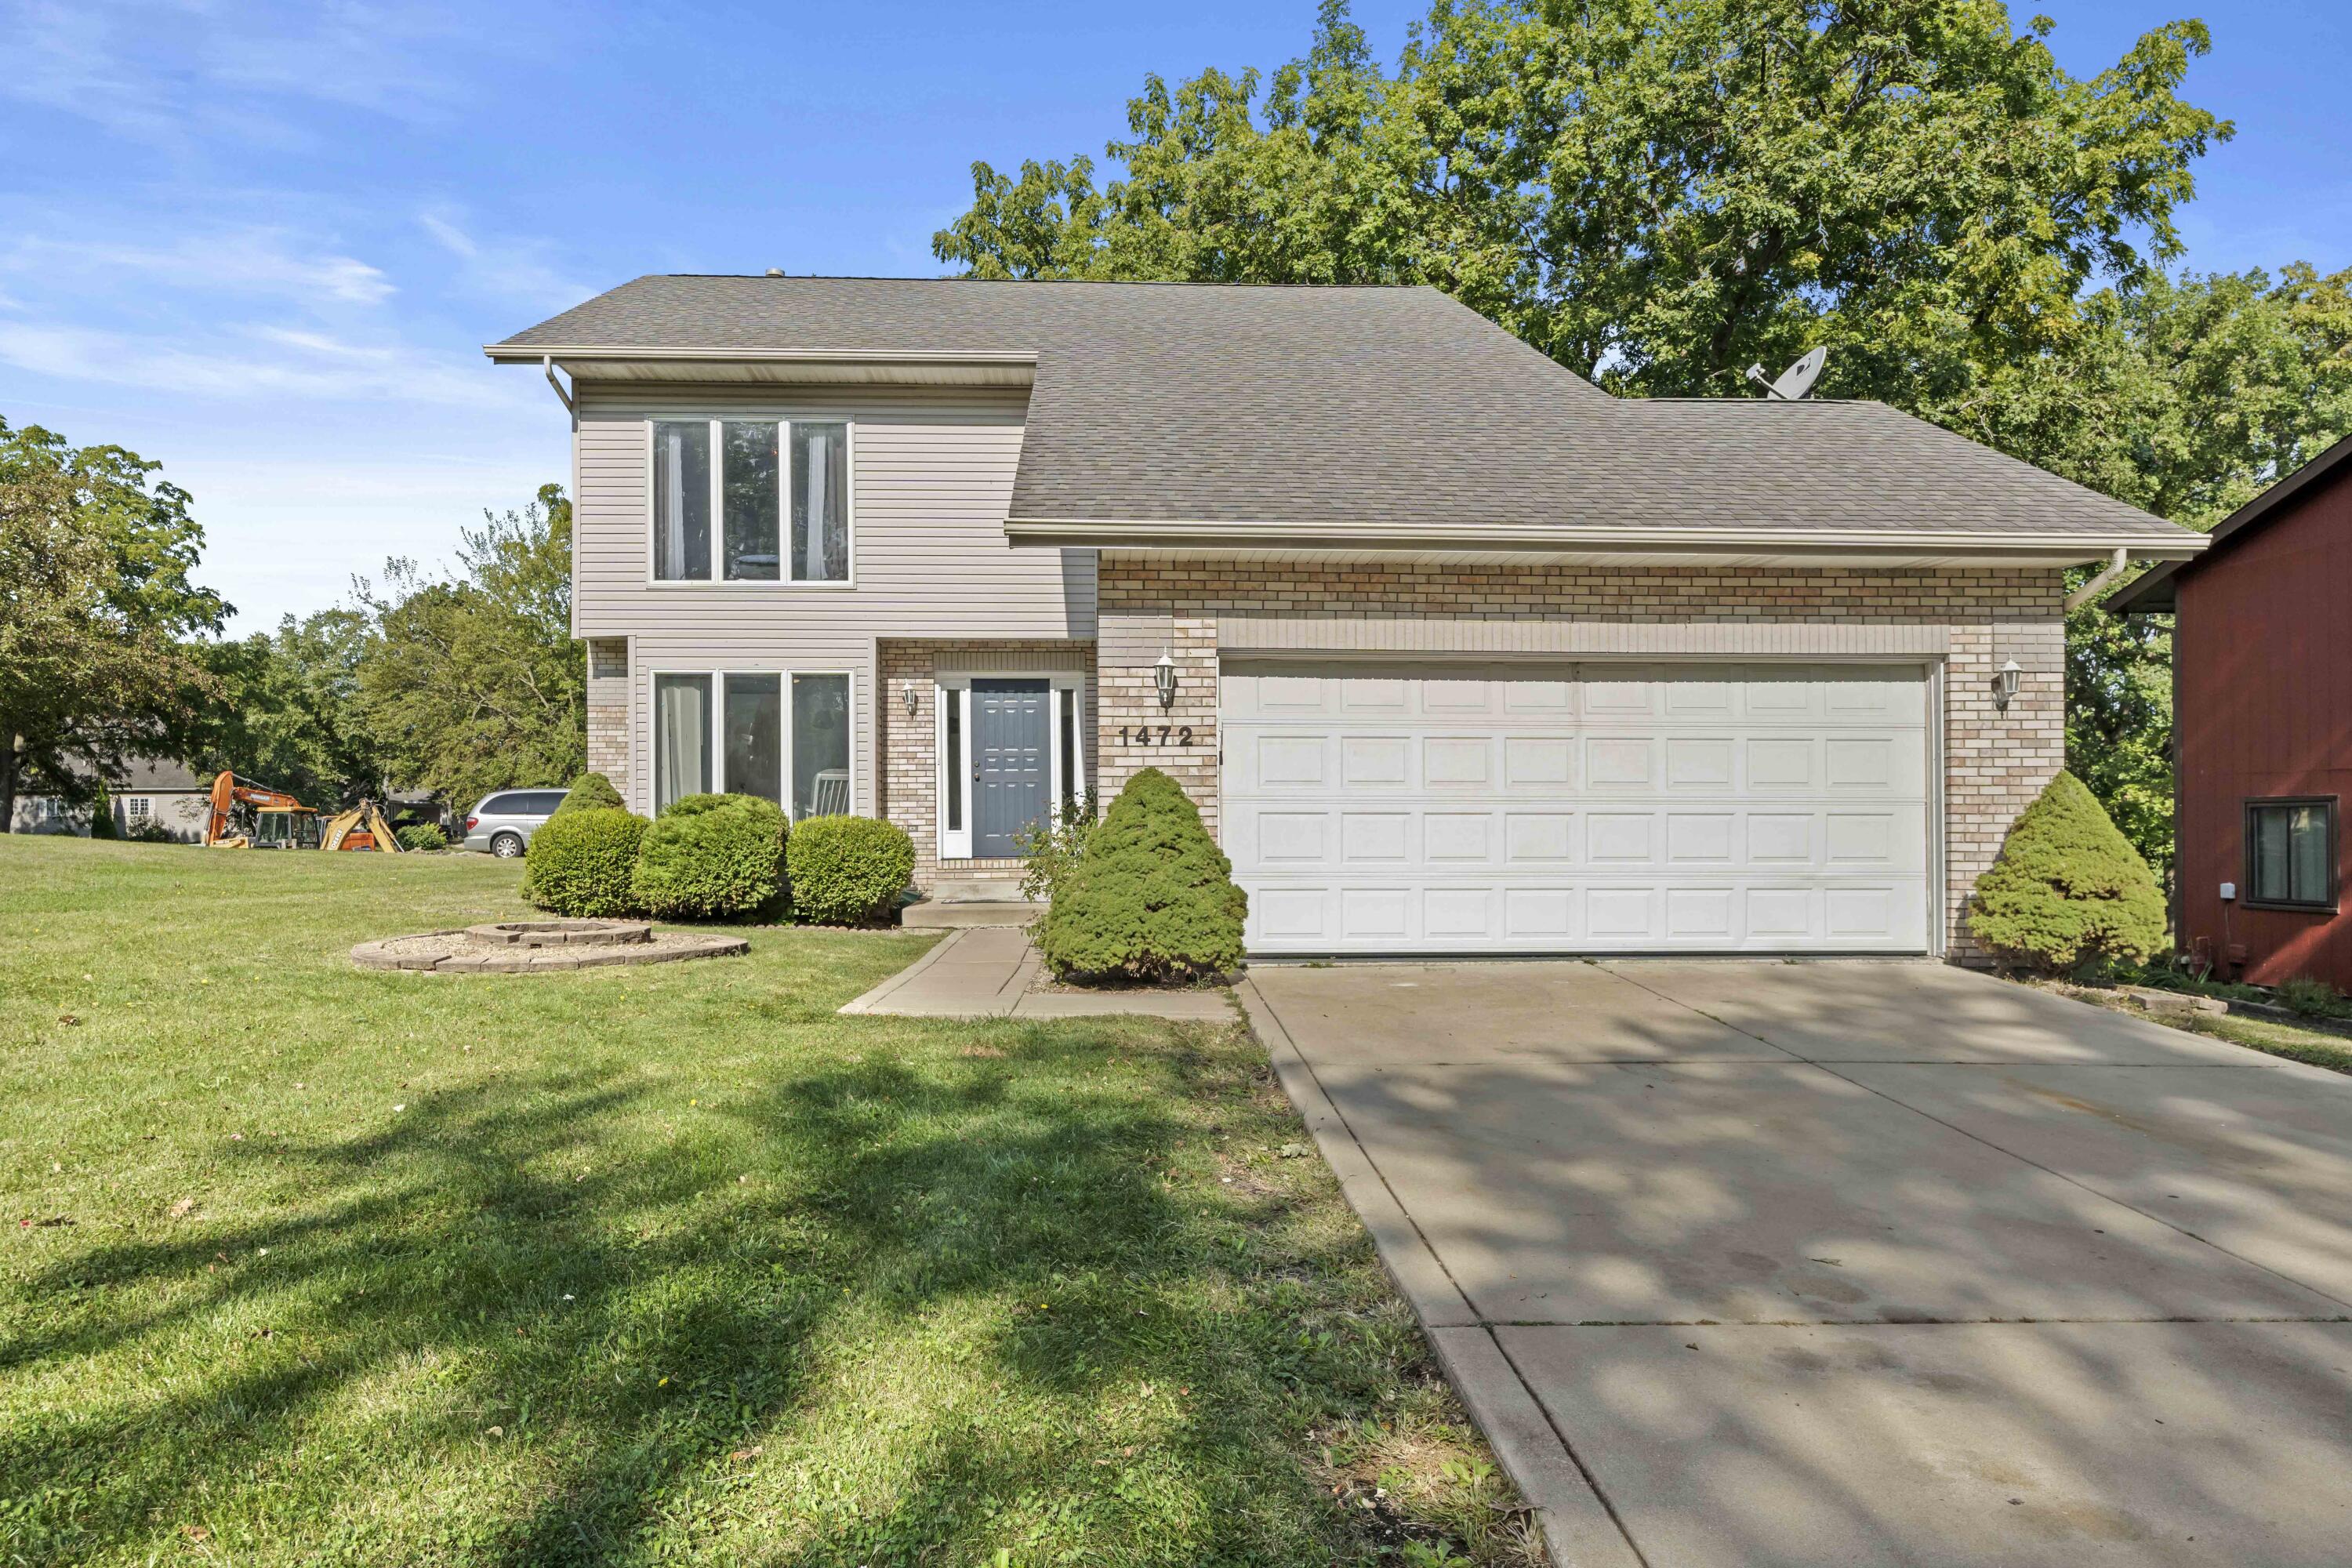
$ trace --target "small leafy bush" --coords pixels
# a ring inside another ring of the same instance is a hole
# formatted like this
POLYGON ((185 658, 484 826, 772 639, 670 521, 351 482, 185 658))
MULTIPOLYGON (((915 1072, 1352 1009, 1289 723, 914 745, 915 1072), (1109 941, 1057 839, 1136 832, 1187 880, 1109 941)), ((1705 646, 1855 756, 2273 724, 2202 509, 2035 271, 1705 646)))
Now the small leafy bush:
POLYGON ((90 828, 89 837, 93 839, 115 840, 122 836, 113 816, 112 802, 109 795, 101 791, 91 808, 90 828))
POLYGON ((615 787, 601 773, 583 773, 572 782, 563 801, 560 803, 553 815, 583 810, 625 808, 626 803, 615 787))
POLYGON ((1024 865, 1020 891, 1024 900, 1050 903, 1056 889, 1074 872, 1099 820, 1094 795, 1090 791, 1081 799, 1065 801, 1044 824, 1017 833, 1014 839, 1024 854, 1024 865))
POLYGON ((1084 853, 1057 884, 1037 937, 1040 954, 1056 975, 1066 978, 1161 981, 1205 978, 1232 971, 1242 960, 1246 897, 1231 879, 1231 863, 1210 838, 1192 803, 1171 777, 1148 767, 1133 776, 1087 839, 1084 853))
POLYGON ((2295 975, 2279 984, 2273 992, 2276 1002, 2299 1015, 2315 1017, 2340 1016, 2346 1010, 2347 998, 2332 985, 2314 976, 2295 975))
POLYGON ((572 918, 604 918, 638 913, 634 884, 640 845, 649 827, 645 819, 625 810, 604 808, 552 816, 531 837, 527 852, 523 896, 541 908, 572 918))
POLYGON ((413 823, 397 828, 394 833, 395 841, 402 850, 426 852, 440 851, 447 848, 447 837, 440 827, 433 824, 413 823))
POLYGON ((911 879, 915 858, 912 841, 904 830, 887 821, 847 815, 807 818, 793 826, 786 847, 790 900, 796 918, 809 923, 853 925, 885 921, 911 879))
POLYGON ((657 917, 675 920, 720 920, 740 918, 777 906, 784 893, 785 818, 776 803, 745 795, 686 795, 673 804, 646 832, 638 849, 633 889, 639 908, 657 917))
POLYGON ((2047 974, 2065 973, 2101 961, 2143 963, 2164 943, 2166 931, 2165 901, 2153 874, 2084 785, 2070 773, 2061 772, 2013 825, 1997 861, 1979 879, 1970 904, 1970 931, 2002 963, 2047 974))

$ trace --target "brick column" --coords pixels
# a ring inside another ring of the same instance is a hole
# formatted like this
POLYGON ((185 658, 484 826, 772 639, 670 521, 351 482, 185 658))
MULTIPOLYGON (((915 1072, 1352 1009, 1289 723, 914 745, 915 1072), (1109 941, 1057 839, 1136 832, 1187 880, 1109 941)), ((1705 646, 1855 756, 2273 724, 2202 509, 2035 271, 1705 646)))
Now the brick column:
POLYGON ((598 638, 587 643, 586 764, 589 771, 604 774, 626 801, 630 797, 630 679, 627 640, 598 638))

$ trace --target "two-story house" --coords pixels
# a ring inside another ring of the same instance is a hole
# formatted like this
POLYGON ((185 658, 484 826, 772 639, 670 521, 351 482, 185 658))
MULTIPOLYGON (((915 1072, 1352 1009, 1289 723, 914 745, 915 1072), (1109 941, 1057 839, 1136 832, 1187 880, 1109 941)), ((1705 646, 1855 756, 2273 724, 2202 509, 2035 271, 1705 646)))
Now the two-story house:
POLYGON ((844 810, 887 816, 914 836, 919 883, 1016 875, 1019 833, 1057 802, 1157 764, 1192 793, 1251 897, 1248 940, 1257 952, 1968 952, 1964 903, 2010 824, 2063 763, 2063 569, 2085 563, 2193 555, 2203 539, 1873 402, 1616 400, 1433 289, 769 278, 643 277, 488 349, 494 361, 545 369, 574 420, 575 628, 590 650, 590 757, 642 812, 709 788, 770 795, 796 817, 844 810))

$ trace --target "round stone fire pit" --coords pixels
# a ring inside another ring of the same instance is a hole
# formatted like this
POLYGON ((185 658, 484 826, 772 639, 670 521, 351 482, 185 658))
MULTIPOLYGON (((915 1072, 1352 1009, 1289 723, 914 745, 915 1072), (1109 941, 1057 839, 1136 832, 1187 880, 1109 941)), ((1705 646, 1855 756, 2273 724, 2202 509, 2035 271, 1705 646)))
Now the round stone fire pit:
POLYGON ((748 951, 749 942, 740 937, 681 931, 656 932, 646 922, 596 920, 500 922, 394 937, 359 944, 351 951, 352 961, 360 968, 457 973, 516 973, 553 972, 617 964, 645 964, 739 954, 748 951))

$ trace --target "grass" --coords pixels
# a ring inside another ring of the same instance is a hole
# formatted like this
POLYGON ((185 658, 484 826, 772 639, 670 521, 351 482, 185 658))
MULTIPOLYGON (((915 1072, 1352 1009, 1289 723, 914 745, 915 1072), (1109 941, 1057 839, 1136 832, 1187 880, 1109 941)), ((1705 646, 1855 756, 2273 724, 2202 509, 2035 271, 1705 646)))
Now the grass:
POLYGON ((2251 1049, 2352 1075, 2352 1041, 2336 1032, 2237 1015, 2221 1016, 2189 1011, 2162 1011, 2143 1007, 2119 990, 2062 984, 2057 989, 2078 999, 2190 1033, 2200 1034, 2251 1049))
POLYGON ((1043 1564, 1535 1562, 1525 1517, 1434 1373, 1423 1341, 1244 1030, 1136 1019, 968 1023, 835 1016, 834 1009, 924 951, 923 935, 755 930, 748 958, 545 976, 452 977, 354 972, 342 956, 357 940, 517 913, 517 868, 477 857, 303 856, 0 837, 0 1563, 1043 1564))

